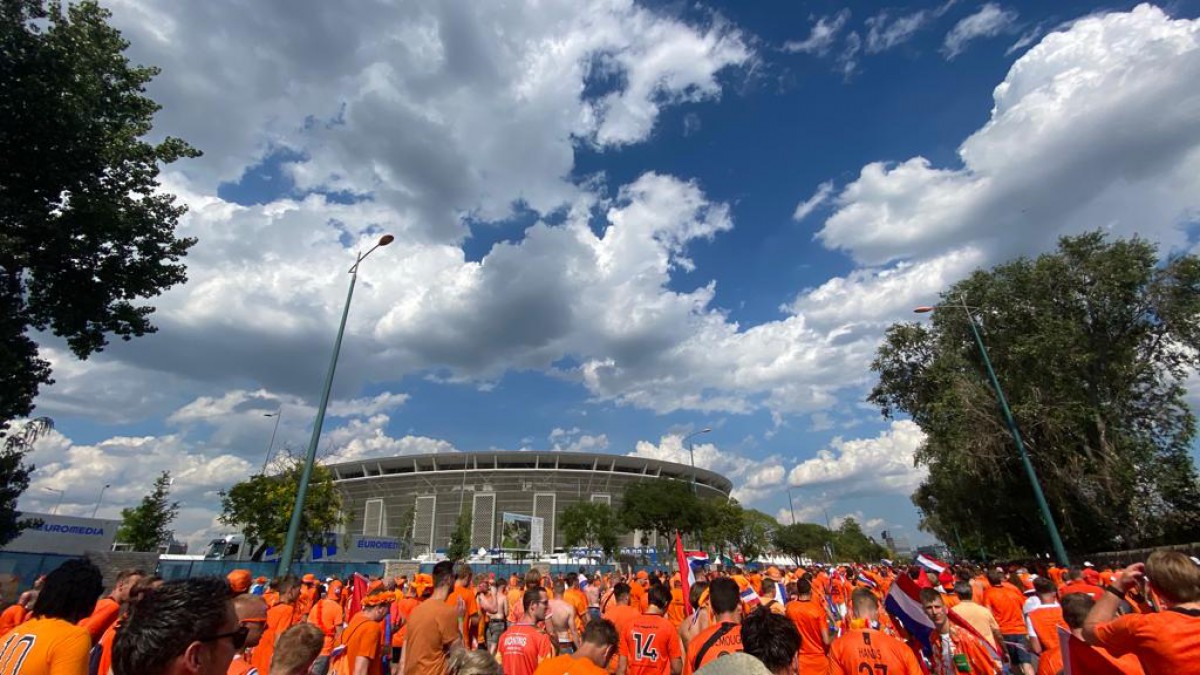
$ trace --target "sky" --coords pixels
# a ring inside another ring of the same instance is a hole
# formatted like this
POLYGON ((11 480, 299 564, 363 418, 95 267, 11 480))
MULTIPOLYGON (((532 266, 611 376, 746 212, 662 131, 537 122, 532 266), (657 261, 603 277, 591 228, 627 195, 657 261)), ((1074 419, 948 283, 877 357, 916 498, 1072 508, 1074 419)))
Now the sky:
POLYGON ((886 420, 864 400, 873 383, 869 364, 886 328, 977 268, 1053 249, 1059 236, 1096 229, 1152 240, 1164 255, 1197 250, 1200 185, 1200 3, 972 2, 965 0, 900 4, 786 0, 746 2, 519 1, 107 0, 133 61, 162 68, 147 93, 162 105, 152 135, 186 138, 205 155, 165 167, 162 186, 189 207, 178 233, 199 239, 187 259, 189 280, 154 299, 156 332, 78 362, 51 336, 37 336, 55 374, 36 402, 57 424, 30 456, 37 468, 20 508, 58 512, 90 516, 106 483, 99 516, 113 517, 142 498, 160 471, 170 470, 181 509, 176 535, 192 543, 232 530, 216 522, 220 491, 260 470, 280 411, 274 451, 306 447, 355 255, 387 232, 397 239, 361 264, 320 451, 326 461, 479 450, 601 451, 688 463, 687 435, 697 464, 730 477, 738 501, 790 522, 812 522, 855 517, 870 532, 927 544, 909 497, 924 475, 911 459, 923 433, 907 419, 886 420))

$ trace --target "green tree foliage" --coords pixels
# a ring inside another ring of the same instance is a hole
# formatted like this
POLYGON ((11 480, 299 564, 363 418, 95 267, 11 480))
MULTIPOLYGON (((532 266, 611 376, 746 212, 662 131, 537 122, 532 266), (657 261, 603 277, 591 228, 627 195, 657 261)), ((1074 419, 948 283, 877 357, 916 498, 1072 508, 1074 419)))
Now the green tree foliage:
POLYGON ((831 530, 821 525, 812 523, 798 523, 780 527, 774 531, 772 542, 777 551, 793 558, 799 563, 802 557, 814 560, 828 560, 828 550, 834 553, 834 562, 877 562, 882 559, 891 557, 891 552, 864 533, 855 519, 847 517, 836 530, 831 530))
POLYGON ((148 552, 156 552, 162 544, 168 543, 173 535, 168 525, 178 516, 179 503, 169 501, 171 481, 169 472, 165 471, 155 481, 153 491, 144 497, 139 506, 122 510, 122 523, 116 534, 116 541, 129 544, 133 551, 148 552))
MULTIPOLYGON (((218 519, 224 524, 237 528, 245 536, 248 547, 255 551, 253 558, 258 559, 267 547, 283 548, 295 501, 304 459, 284 453, 276 461, 279 470, 268 476, 256 474, 221 493, 222 512, 218 519)), ((298 541, 303 545, 322 545, 326 534, 336 530, 343 522, 341 493, 334 486, 332 472, 318 463, 313 467, 301 520, 298 541)))
POLYGON ((615 511, 608 504, 580 501, 567 507, 558 515, 558 523, 563 535, 564 543, 567 547, 585 546, 590 549, 601 549, 608 558, 614 558, 617 554, 619 546, 619 536, 627 531, 622 525, 615 511))
POLYGON ((674 532, 679 531, 687 533, 698 532, 705 524, 705 511, 699 499, 692 491, 690 483, 666 478, 659 478, 631 484, 625 491, 619 514, 620 520, 626 528, 658 533, 663 538, 672 540, 674 532))
POLYGON ((471 552, 472 518, 472 508, 468 503, 460 513, 456 521, 447 552, 447 559, 455 561, 467 560, 471 552))
MULTIPOLYGON (((110 334, 127 340, 155 330, 148 319, 154 308, 138 302, 186 280, 181 259, 194 240, 175 237, 175 226, 184 209, 158 189, 159 165, 200 154, 181 140, 169 137, 156 145, 141 140, 150 133, 157 104, 144 95, 145 86, 158 72, 155 68, 131 66, 123 54, 127 44, 107 22, 109 13, 94 2, 82 2, 64 11, 60 4, 34 0, 0 1, 0 185, 0 437, 14 419, 30 416, 40 386, 52 382, 50 363, 39 357, 35 334, 48 331, 62 339, 81 360, 104 347, 110 334)), ((27 487, 22 448, 6 445, 0 475, 0 500, 27 487)), ((0 508, 0 523, 13 519, 0 508)), ((11 532, 0 524, 0 540, 11 532)))
MULTIPOLYGON (((1079 552, 1194 540, 1200 535, 1200 490, 1189 452, 1195 433, 1195 419, 1184 397, 1184 379, 1200 365, 1200 258, 1178 255, 1161 262, 1155 247, 1140 239, 1109 241, 1099 233, 1061 239, 1057 251, 1034 259, 1018 259, 961 281, 942 295, 941 304, 974 306, 992 360, 1068 548, 1079 552)), ((869 398, 886 416, 909 415, 927 435, 915 458, 930 474, 912 497, 922 513, 922 528, 952 542, 956 526, 972 544, 994 552, 1016 548, 1031 552, 1048 552, 1050 545, 1012 440, 1005 427, 970 332, 965 311, 948 306, 934 313, 931 323, 902 323, 891 326, 872 366, 880 378, 869 398)))
POLYGON ((779 552, 793 558, 799 565, 801 558, 807 558, 813 560, 821 560, 825 554, 825 548, 833 539, 833 533, 825 527, 814 523, 796 523, 777 528, 772 539, 772 543, 779 552))
POLYGON ((47 417, 39 417, 27 421, 14 433, 8 434, 0 448, 0 546, 4 545, 19 535, 22 530, 39 525, 41 521, 37 519, 18 519, 17 502, 21 494, 28 488, 30 475, 35 467, 24 463, 23 458, 38 438, 53 428, 53 420, 47 417))
POLYGON ((846 517, 837 529, 832 532, 832 545, 837 561, 877 562, 881 559, 891 557, 890 551, 865 534, 855 519, 846 517))

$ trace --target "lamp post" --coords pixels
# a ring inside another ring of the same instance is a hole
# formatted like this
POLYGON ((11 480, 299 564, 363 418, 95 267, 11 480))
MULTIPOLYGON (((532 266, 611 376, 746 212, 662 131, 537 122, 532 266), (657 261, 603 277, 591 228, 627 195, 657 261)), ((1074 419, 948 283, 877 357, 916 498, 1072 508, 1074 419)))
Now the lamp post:
POLYGON ((51 492, 58 493, 59 496, 53 509, 50 515, 56 515, 59 507, 65 495, 65 491, 48 487, 41 488, 46 491, 51 492))
POLYGON ((692 446, 688 441, 691 438, 703 434, 709 433, 713 430, 707 426, 699 431, 695 432, 684 437, 681 441, 689 452, 692 474, 692 490, 694 494, 697 492, 696 483, 696 474, 694 458, 694 452, 692 446))
POLYGON ((264 458, 264 462, 260 473, 265 477, 268 464, 272 454, 273 448, 273 444, 278 429, 282 414, 282 404, 275 413, 266 413, 262 415, 265 417, 274 417, 275 421, 266 454, 264 458))
POLYGON ((939 309, 960 308, 965 312, 974 340, 982 358, 988 377, 993 388, 1002 412, 1002 416, 1018 450, 1024 469, 1032 487, 1036 501, 1042 514, 1056 556, 1060 565, 1069 566, 1069 560, 1054 518, 1046 500, 1038 478, 993 367, 970 307, 965 303, 965 296, 960 296, 960 305, 921 306, 914 309, 915 313, 928 313, 939 309))
POLYGON ((351 278, 337 334, 318 409, 300 478, 295 501, 278 570, 278 576, 283 577, 287 575, 295 552, 303 510, 325 415, 342 342, 359 266, 377 248, 388 245, 394 241, 394 236, 385 233, 379 240, 377 244, 365 253, 358 254, 355 263, 349 270, 351 278))
POLYGON ((102 501, 105 492, 110 486, 110 484, 105 484, 102 488, 99 494, 94 508, 91 517, 95 518, 102 501))
POLYGON ((791 516, 791 524, 796 524, 796 519, 793 500, 792 497, 792 491, 794 486, 787 486, 787 494, 789 502, 789 508, 791 516))

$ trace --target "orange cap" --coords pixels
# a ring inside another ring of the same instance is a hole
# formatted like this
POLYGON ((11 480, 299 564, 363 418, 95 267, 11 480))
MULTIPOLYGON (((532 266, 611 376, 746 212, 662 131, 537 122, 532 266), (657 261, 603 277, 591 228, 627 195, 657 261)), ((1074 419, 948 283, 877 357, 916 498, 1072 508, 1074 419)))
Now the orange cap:
POLYGON ((315 575, 311 573, 307 573, 302 578, 302 583, 316 583, 317 579, 315 575))
POLYGON ((649 576, 648 572, 645 570, 641 570, 637 572, 636 578, 639 580, 648 580, 649 576))
POLYGON ((244 593, 248 591, 251 585, 252 574, 249 570, 241 569, 237 569, 230 572, 227 576, 227 580, 231 590, 235 593, 244 593))
POLYGON ((394 595, 384 592, 377 592, 369 595, 363 600, 362 604, 363 608, 387 604, 394 600, 394 595))

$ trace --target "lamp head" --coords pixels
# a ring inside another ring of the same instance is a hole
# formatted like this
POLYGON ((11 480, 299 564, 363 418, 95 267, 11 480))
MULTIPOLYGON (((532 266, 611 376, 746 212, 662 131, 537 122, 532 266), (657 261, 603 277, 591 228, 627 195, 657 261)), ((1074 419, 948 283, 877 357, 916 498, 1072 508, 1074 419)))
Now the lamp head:
POLYGON ((913 309, 914 314, 915 313, 921 314, 933 312, 937 308, 933 306, 919 306, 913 309))
POLYGON ((378 246, 386 246, 390 244, 394 241, 395 237, 390 234, 385 234, 379 239, 378 246))

